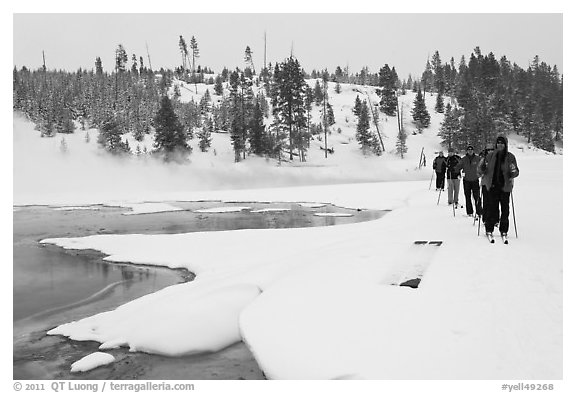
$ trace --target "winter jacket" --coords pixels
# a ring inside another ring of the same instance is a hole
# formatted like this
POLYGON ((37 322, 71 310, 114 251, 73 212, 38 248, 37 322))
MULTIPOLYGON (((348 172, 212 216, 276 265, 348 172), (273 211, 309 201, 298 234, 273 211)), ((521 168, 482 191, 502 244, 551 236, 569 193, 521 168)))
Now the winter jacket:
POLYGON ((475 154, 470 155, 466 154, 460 161, 456 167, 456 171, 462 170, 464 173, 464 180, 469 181, 477 181, 479 177, 477 169, 480 161, 480 157, 475 154))
POLYGON ((460 178, 460 170, 456 169, 460 161, 460 157, 458 155, 454 155, 452 156, 448 156, 447 161, 446 159, 447 165, 447 178, 450 179, 456 179, 460 178))
POLYGON ((490 190, 492 186, 498 184, 498 181, 494 179, 494 174, 501 175, 502 177, 500 183, 502 191, 507 192, 511 192, 513 188, 514 183, 513 179, 519 176, 519 169, 514 155, 508 151, 508 142, 506 139, 505 148, 498 157, 499 152, 496 150, 489 153, 478 163, 478 173, 482 178, 481 184, 490 190), (500 162, 500 173, 495 172, 498 159, 500 162))
POLYGON ((433 164, 433 169, 438 173, 444 174, 446 170, 447 165, 446 164, 446 158, 442 156, 443 157, 439 156, 434 159, 433 164))

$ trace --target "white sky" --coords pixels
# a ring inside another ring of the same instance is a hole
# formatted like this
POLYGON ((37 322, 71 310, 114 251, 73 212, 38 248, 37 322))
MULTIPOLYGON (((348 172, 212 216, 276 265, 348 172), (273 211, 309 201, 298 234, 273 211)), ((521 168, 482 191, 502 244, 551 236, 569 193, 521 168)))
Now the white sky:
POLYGON ((339 64, 342 68, 348 64, 352 72, 357 72, 366 65, 374 72, 385 64, 395 67, 401 78, 421 75, 427 58, 438 50, 444 63, 454 56, 457 66, 462 55, 467 59, 477 45, 485 55, 492 51, 498 60, 503 55, 525 69, 536 55, 550 65, 556 65, 562 73, 562 14, 446 14, 384 14, 381 6, 374 9, 381 13, 297 14, 280 13, 210 14, 105 14, 91 13, 69 14, 39 14, 15 13, 13 17, 13 65, 36 69, 42 65, 42 52, 44 50, 48 69, 76 70, 80 67, 93 69, 96 56, 101 57, 105 69, 112 70, 117 44, 123 45, 129 56, 142 56, 147 64, 146 42, 149 48, 153 68, 165 67, 173 68, 181 63, 178 41, 181 34, 188 43, 194 34, 199 44, 200 56, 198 63, 219 72, 225 66, 232 68, 244 65, 244 53, 246 46, 251 46, 255 64, 258 69, 264 64, 264 31, 267 36, 267 62, 275 63, 289 56, 291 49, 306 70, 327 68, 332 72, 339 64))

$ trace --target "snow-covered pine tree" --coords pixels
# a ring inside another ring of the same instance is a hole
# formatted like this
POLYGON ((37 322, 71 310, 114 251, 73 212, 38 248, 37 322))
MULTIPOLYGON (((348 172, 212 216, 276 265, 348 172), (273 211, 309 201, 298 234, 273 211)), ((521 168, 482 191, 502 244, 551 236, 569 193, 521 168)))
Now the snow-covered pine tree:
POLYGON ((326 121, 328 126, 332 126, 332 125, 336 124, 334 112, 333 107, 328 101, 326 105, 327 106, 327 110, 326 121))
POLYGON ((210 103, 212 100, 209 91, 209 89, 206 89, 205 93, 202 97, 200 101, 200 111, 202 115, 203 115, 209 112, 210 103))
POLYGON ((404 129, 401 127, 397 135, 396 147, 397 155, 398 153, 401 157, 403 159, 408 150, 406 142, 407 138, 407 135, 404 129))
POLYGON ((357 95, 355 101, 355 103, 352 109, 353 114, 358 117, 359 115, 360 117, 360 113, 362 106, 362 102, 359 97, 359 95, 357 95))
POLYGON ((132 54, 132 65, 131 70, 132 76, 137 77, 138 77, 138 64, 137 59, 135 54, 132 54))
MULTIPOLYGON (((313 135, 312 134, 311 126, 312 112, 314 100, 314 94, 312 88, 306 83, 305 92, 304 104, 306 112, 306 130, 309 136, 313 135)), ((307 148, 309 148, 309 139, 307 148)))
POLYGON ((356 130, 356 140, 359 142, 361 150, 364 155, 367 155, 372 148, 372 140, 370 132, 370 120, 368 111, 368 107, 365 100, 361 102, 358 118, 358 122, 356 130))
POLYGON ((305 105, 306 87, 307 85, 304 79, 304 72, 300 66, 298 60, 293 57, 289 57, 275 69, 274 78, 274 89, 275 95, 272 100, 274 114, 280 122, 284 123, 288 132, 288 144, 290 159, 293 160, 294 149, 302 150, 306 148, 301 143, 304 139, 295 137, 306 128, 306 109, 305 105))
POLYGON ((342 90, 341 86, 339 81, 337 81, 335 87, 335 92, 338 94, 340 94, 342 90))
POLYGON ((264 122, 264 117, 260 102, 258 100, 255 105, 254 110, 250 119, 248 126, 248 139, 250 146, 251 152, 259 156, 261 156, 267 153, 272 153, 266 151, 266 142, 265 140, 266 134, 264 122))
POLYGON ((391 116, 396 115, 397 105, 396 90, 396 86, 398 82, 398 78, 394 68, 391 69, 387 64, 379 70, 378 85, 380 88, 376 90, 378 95, 381 97, 380 106, 386 115, 391 116))
POLYGON ((161 155, 165 161, 181 161, 191 150, 187 143, 186 134, 183 127, 174 111, 171 101, 167 96, 161 98, 160 107, 154 119, 154 126, 156 130, 154 141, 154 148, 155 152, 161 155))
POLYGON ((435 112, 438 113, 444 113, 444 100, 443 93, 439 91, 436 97, 435 112))
POLYGON ((537 111, 535 115, 534 120, 531 126, 532 128, 532 142, 534 146, 539 148, 550 152, 554 152, 554 142, 551 130, 545 123, 541 112, 537 111))
POLYGON ((121 139, 122 133, 118 122, 113 115, 109 114, 108 118, 104 122, 100 128, 97 143, 109 152, 116 154, 122 153, 124 147, 121 139))
POLYGON ((252 75, 256 75, 256 71, 255 68, 253 61, 253 53, 250 47, 248 45, 245 50, 245 53, 244 58, 245 62, 250 68, 252 75))
POLYGON ((206 116, 204 119, 204 123, 202 128, 198 135, 199 140, 198 145, 202 153, 203 152, 207 152, 211 146, 212 139, 211 134, 214 130, 214 124, 210 116, 206 116))
POLYGON ((424 99, 426 95, 426 92, 430 90, 434 85, 434 75, 433 73, 431 64, 429 60, 427 60, 425 68, 425 70, 422 75, 421 80, 421 84, 420 88, 423 88, 424 91, 423 94, 424 99))
POLYGON ((215 94, 219 96, 222 96, 223 94, 223 90, 222 77, 219 75, 217 75, 215 79, 214 90, 215 94))
POLYGON ((196 68, 195 66, 197 57, 198 59, 199 57, 199 48, 198 43, 195 37, 193 36, 192 36, 190 44, 190 48, 192 55, 192 69, 195 87, 195 91, 196 95, 198 93, 197 88, 196 68))
POLYGON ((318 79, 317 78, 314 88, 314 100, 317 106, 321 105, 323 101, 324 95, 322 88, 318 79))
POLYGON ((382 155, 382 146, 378 136, 374 132, 370 132, 370 143, 372 151, 375 155, 380 156, 382 155))
POLYGON ((456 134, 460 128, 459 113, 456 108, 452 108, 450 104, 447 104, 443 122, 441 124, 440 130, 438 134, 442 140, 441 144, 447 148, 453 148, 456 138, 456 134))
POLYGON ((181 34, 179 37, 179 46, 181 54, 182 62, 182 74, 181 74, 184 79, 186 79, 187 69, 186 65, 186 61, 188 57, 188 48, 186 42, 181 34))
MULTIPOLYGON (((433 76, 434 90, 440 95, 444 95, 445 89, 445 83, 444 68, 442 64, 439 52, 436 50, 432 58, 432 66, 433 76)), ((437 112, 440 113, 442 112, 437 112)))
POLYGON ((230 93, 229 99, 230 105, 230 135, 232 144, 235 154, 235 162, 239 162, 245 149, 245 137, 244 139, 246 124, 246 114, 244 111, 244 103, 245 99, 244 94, 244 89, 241 88, 241 83, 240 76, 244 74, 238 69, 230 74, 230 85, 229 83, 230 93))
POLYGON ((418 90, 416 97, 414 101, 414 106, 411 112, 414 122, 418 129, 420 133, 423 128, 427 128, 430 123, 430 115, 427 109, 422 93, 421 89, 418 90))

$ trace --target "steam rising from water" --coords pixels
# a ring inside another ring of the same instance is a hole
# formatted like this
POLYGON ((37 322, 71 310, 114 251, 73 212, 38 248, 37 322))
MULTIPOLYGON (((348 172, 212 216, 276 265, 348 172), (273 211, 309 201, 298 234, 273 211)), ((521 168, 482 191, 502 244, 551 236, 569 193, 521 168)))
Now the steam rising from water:
MULTIPOLYGON (((99 148, 96 141, 99 132, 95 129, 85 130, 77 129, 74 134, 59 134, 51 138, 41 138, 39 131, 34 130, 34 124, 27 120, 22 115, 14 114, 14 204, 94 202, 137 198, 143 200, 177 192, 218 189, 264 188, 269 187, 378 181, 396 176, 374 165, 374 160, 361 159, 353 162, 334 162, 345 158, 336 156, 327 162, 315 160, 316 167, 302 166, 297 162, 278 165, 277 161, 252 156, 236 164, 228 134, 213 134, 213 146, 209 152, 203 153, 196 146, 197 141, 193 140, 194 151, 190 157, 190 163, 184 164, 167 163, 148 157, 114 157, 99 148), (61 150, 65 139, 66 151, 61 150), (90 137, 87 143, 86 133, 90 137)), ((152 150, 152 137, 148 136, 139 148, 152 150)), ((138 143, 128 136, 133 152, 138 143)))

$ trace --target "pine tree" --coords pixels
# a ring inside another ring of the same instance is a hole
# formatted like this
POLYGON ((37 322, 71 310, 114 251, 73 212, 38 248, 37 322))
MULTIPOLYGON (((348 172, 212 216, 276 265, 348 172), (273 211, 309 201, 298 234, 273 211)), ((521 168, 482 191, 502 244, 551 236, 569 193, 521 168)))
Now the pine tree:
POLYGON ((208 112, 210 108, 209 108, 211 100, 211 98, 208 88, 200 101, 200 108, 201 114, 205 114, 208 112))
POLYGON ((257 155, 261 156, 266 153, 264 116, 261 107, 260 102, 256 102, 253 113, 248 125, 248 139, 250 144, 250 148, 253 153, 257 155))
POLYGON ((456 108, 452 109, 451 105, 447 103, 444 119, 441 125, 440 130, 438 134, 442 140, 441 144, 448 148, 453 148, 454 146, 457 134, 460 127, 459 114, 456 108))
POLYGON ((187 67, 186 66, 186 61, 188 57, 188 48, 186 42, 181 34, 179 37, 179 47, 181 52, 182 62, 182 72, 183 76, 185 76, 187 67))
POLYGON ((355 101, 355 104, 352 110, 352 111, 355 116, 359 116, 362 106, 362 102, 357 94, 355 101))
POLYGON ((420 133, 422 129, 428 127, 430 123, 430 115, 427 110, 424 99, 422 95, 422 91, 419 89, 416 97, 414 101, 414 106, 411 113, 414 121, 420 133))
POLYGON ((336 123, 335 118, 334 111, 332 105, 329 103, 327 103, 327 110, 326 121, 328 126, 331 126, 335 124, 336 123))
POLYGON ((275 94, 272 100, 274 114, 279 121, 285 125, 288 132, 288 139, 290 155, 292 161, 295 147, 301 151, 305 150, 303 143, 304 139, 300 136, 306 125, 306 111, 305 107, 306 85, 304 78, 304 72, 301 68, 297 59, 290 57, 283 62, 275 69, 274 78, 274 90, 275 94))
POLYGON ((132 57, 132 62, 131 73, 135 76, 137 77, 138 75, 138 66, 137 59, 135 54, 133 54, 132 57))
POLYGON ((159 109, 154 119, 154 126, 156 130, 154 142, 154 146, 155 152, 161 154, 165 161, 180 160, 191 150, 187 143, 185 131, 178 118, 168 97, 164 96, 161 100, 159 109))
POLYGON ((427 60, 425 68, 425 70, 422 75, 421 79, 421 83, 424 90, 423 98, 424 97, 425 99, 426 93, 426 92, 430 90, 434 84, 434 75, 432 69, 432 67, 429 60, 427 60))
POLYGON ((314 91, 314 100, 316 104, 317 105, 321 105, 324 98, 324 94, 320 85, 320 83, 318 79, 317 79, 315 84, 314 91))
POLYGON ((99 57, 97 57, 95 62, 96 74, 97 75, 101 75, 103 74, 103 70, 101 58, 99 57))
POLYGON ((198 145, 201 151, 206 153, 211 146, 212 139, 211 134, 214 130, 214 124, 211 117, 207 116, 204 121, 204 123, 202 128, 198 135, 199 140, 198 145))
POLYGON ((358 118, 358 122, 356 132, 356 138, 360 145, 363 153, 365 155, 370 151, 372 147, 370 131, 370 121, 368 111, 368 107, 365 100, 361 103, 358 118))
POLYGON ((394 68, 391 70, 387 63, 385 66, 380 69, 379 74, 378 84, 381 88, 377 90, 377 94, 381 97, 380 106, 386 115, 391 116, 396 115, 397 106, 396 87, 398 82, 398 78, 394 68))
POLYGON ((397 153, 400 154, 401 158, 403 159, 408 150, 406 143, 407 135, 403 128, 400 128, 400 129, 397 136, 396 149, 397 153))
POLYGON ((444 100, 442 92, 438 92, 437 96, 436 97, 436 102, 435 109, 436 113, 443 113, 444 111, 444 100))
POLYGON ((534 146, 539 148, 550 152, 554 152, 554 141, 552 135, 551 129, 547 127, 544 121, 544 117, 540 111, 536 111, 532 125, 532 142, 534 146))
POLYGON ((340 94, 342 90, 341 87, 340 83, 341 82, 337 81, 335 87, 335 92, 338 94, 340 94))
POLYGON ((118 154, 122 152, 124 147, 121 139, 122 133, 119 124, 117 120, 114 116, 110 115, 108 117, 100 128, 97 143, 111 153, 118 154))
POLYGON ((190 44, 190 48, 192 55, 193 64, 192 65, 192 69, 195 87, 195 91, 197 95, 197 79, 195 74, 196 72, 195 63, 196 65, 196 59, 199 58, 199 49, 197 41, 194 36, 192 36, 190 44))
POLYGON ((230 92, 229 102, 230 106, 229 120, 230 128, 230 136, 235 155, 235 162, 240 162, 242 153, 245 151, 245 139, 244 139, 246 124, 246 114, 244 110, 244 99, 245 99, 241 85, 240 75, 243 75, 239 69, 230 74, 230 86, 229 84, 230 92))
POLYGON ((250 68, 252 74, 254 75, 257 73, 256 72, 253 61, 253 53, 250 47, 248 45, 245 50, 245 54, 244 58, 245 62, 250 68))
POLYGON ((214 90, 216 95, 222 96, 223 95, 223 91, 222 78, 220 75, 217 75, 215 79, 214 90))

